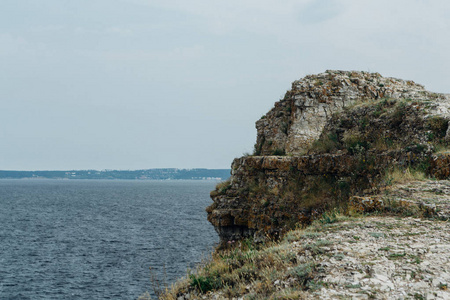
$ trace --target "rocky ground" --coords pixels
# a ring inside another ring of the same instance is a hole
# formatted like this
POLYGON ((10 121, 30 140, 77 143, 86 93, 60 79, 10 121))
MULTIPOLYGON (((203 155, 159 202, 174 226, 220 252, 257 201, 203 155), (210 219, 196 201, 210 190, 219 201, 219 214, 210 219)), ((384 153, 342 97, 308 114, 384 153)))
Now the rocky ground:
POLYGON ((178 283, 177 287, 161 298, 184 300, 191 299, 450 299, 450 180, 423 180, 394 184, 374 197, 360 197, 352 203, 357 207, 373 211, 369 214, 360 212, 351 217, 332 212, 325 215, 308 227, 287 233, 281 241, 258 248, 243 246, 216 254, 210 262, 201 268, 195 276, 178 283), (204 288, 207 281, 210 285, 210 291, 202 291, 199 282, 204 288))
MULTIPOLYGON (((309 229, 296 238, 294 234, 286 238, 296 240, 290 242, 287 252, 296 255, 299 264, 313 264, 315 268, 305 290, 293 294, 292 289, 297 277, 284 277, 271 281, 276 291, 273 296, 262 296, 261 299, 450 299, 450 223, 445 221, 429 220, 410 217, 404 218, 399 217, 371 216, 326 225, 309 229)), ((193 299, 230 299, 221 291, 202 295, 191 294, 193 299)), ((246 287, 246 294, 231 299, 260 299, 256 293, 252 293, 256 288, 252 283, 246 287)))
POLYGON ((428 211, 437 218, 443 220, 448 220, 450 217, 450 180, 425 180, 423 181, 414 181, 401 184, 397 184, 386 191, 381 197, 385 202, 390 201, 394 201, 414 204, 418 207, 428 211))
MULTIPOLYGON (((314 280, 321 283, 321 287, 316 290, 312 289, 305 292, 303 296, 307 299, 450 299, 450 293, 448 289, 450 282, 450 222, 435 221, 412 218, 384 217, 367 217, 361 219, 331 224, 313 238, 303 239, 301 243, 312 243, 317 239, 328 241, 330 245, 322 248, 324 253, 318 256, 308 252, 301 258, 305 261, 314 261, 317 265, 318 273, 314 276, 314 280)), ((299 242, 293 242, 291 251, 296 251, 300 246, 299 242)))
POLYGON ((450 95, 432 93, 411 81, 383 77, 379 74, 363 72, 328 71, 321 74, 308 76, 293 83, 292 88, 269 112, 256 122, 257 140, 254 153, 234 160, 230 180, 218 185, 211 195, 213 202, 207 209, 208 218, 219 234, 221 245, 209 261, 160 297, 164 299, 450 299, 450 181, 429 180, 425 178, 450 179, 450 95))

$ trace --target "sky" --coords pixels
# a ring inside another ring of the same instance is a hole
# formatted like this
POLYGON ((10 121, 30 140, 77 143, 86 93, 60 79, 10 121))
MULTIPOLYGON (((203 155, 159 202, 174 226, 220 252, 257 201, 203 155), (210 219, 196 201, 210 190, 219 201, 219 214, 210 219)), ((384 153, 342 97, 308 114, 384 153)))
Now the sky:
POLYGON ((253 150, 256 139, 255 121, 271 109, 290 87, 294 80, 330 69, 378 72, 384 76, 413 80, 434 92, 450 93, 450 0, 285 0, 281 1, 253 0, 0 0, 0 170, 138 169, 159 168, 229 168, 233 159, 253 150))

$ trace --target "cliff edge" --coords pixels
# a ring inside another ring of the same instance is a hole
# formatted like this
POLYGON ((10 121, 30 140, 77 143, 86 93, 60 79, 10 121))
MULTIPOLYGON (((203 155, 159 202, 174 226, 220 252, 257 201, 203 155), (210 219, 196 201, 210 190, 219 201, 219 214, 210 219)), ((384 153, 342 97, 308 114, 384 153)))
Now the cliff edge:
POLYGON ((223 243, 251 237, 259 241, 269 236, 274 237, 282 235, 299 224, 308 224, 327 210, 337 207, 347 209, 356 198, 377 193, 386 181, 387 173, 396 170, 407 172, 421 172, 429 176, 444 179, 450 175, 450 157, 445 152, 450 136, 449 124, 450 116, 450 95, 428 92, 423 86, 412 81, 383 77, 378 73, 335 71, 327 71, 321 74, 308 76, 292 83, 292 87, 285 95, 266 115, 256 122, 257 134, 254 155, 238 158, 233 161, 230 181, 219 184, 211 194, 214 203, 207 208, 209 222, 213 224, 223 243))
POLYGON ((411 81, 383 77, 376 73, 335 71, 327 71, 321 74, 308 76, 292 84, 292 89, 264 116, 256 122, 257 136, 254 154, 233 160, 230 180, 219 184, 211 194, 213 202, 207 209, 208 219, 214 226, 222 242, 207 262, 158 296, 162 299, 387 299, 450 299, 450 245, 450 154, 448 150, 450 139, 450 96, 426 91, 424 87, 411 81))

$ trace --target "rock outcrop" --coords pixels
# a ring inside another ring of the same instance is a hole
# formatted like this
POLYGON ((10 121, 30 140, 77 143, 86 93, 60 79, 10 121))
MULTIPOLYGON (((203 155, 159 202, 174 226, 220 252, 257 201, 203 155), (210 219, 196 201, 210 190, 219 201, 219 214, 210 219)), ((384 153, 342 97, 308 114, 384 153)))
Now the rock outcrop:
MULTIPOLYGON (((279 242, 270 242, 264 245, 250 245, 245 242, 237 242, 234 248, 216 252, 209 263, 190 276, 189 280, 178 282, 170 292, 160 299, 176 299, 180 300, 205 299, 223 300, 228 299, 387 299, 450 299, 450 255, 450 222, 420 217, 413 213, 410 217, 391 216, 379 214, 353 217, 329 213, 306 228, 289 231, 279 242)), ((391 192, 407 201, 416 202, 428 198, 431 192, 443 197, 438 200, 437 206, 448 205, 449 196, 441 193, 446 193, 450 184, 447 180, 432 180, 391 186, 391 192), (416 197, 416 191, 421 195, 416 197)), ((138 299, 146 300, 150 297, 142 297, 138 299)))
POLYGON ((278 236, 299 223, 308 223, 326 209, 338 206, 346 206, 351 196, 362 196, 376 192, 387 170, 394 168, 418 170, 439 178, 447 178, 450 174, 450 157, 442 152, 450 138, 450 95, 427 92, 424 87, 413 82, 391 78, 385 78, 376 73, 332 71, 321 74, 308 76, 292 84, 292 89, 260 120, 256 122, 257 136, 254 155, 235 159, 232 164, 232 175, 230 181, 220 184, 211 194, 214 203, 207 208, 208 219, 215 227, 223 242, 253 236, 257 240, 269 235, 278 236))
POLYGON ((409 81, 392 78, 385 78, 377 73, 336 71, 327 71, 321 74, 308 76, 292 83, 292 89, 286 93, 284 99, 275 103, 275 107, 264 116, 256 122, 257 134, 257 141, 255 147, 255 154, 262 155, 286 154, 299 155, 304 154, 315 140, 321 135, 324 127, 334 114, 340 112, 347 107, 354 105, 358 101, 368 102, 372 100, 384 99, 420 101, 429 100, 429 114, 449 116, 450 99, 448 95, 432 93, 425 90, 424 86, 409 81))

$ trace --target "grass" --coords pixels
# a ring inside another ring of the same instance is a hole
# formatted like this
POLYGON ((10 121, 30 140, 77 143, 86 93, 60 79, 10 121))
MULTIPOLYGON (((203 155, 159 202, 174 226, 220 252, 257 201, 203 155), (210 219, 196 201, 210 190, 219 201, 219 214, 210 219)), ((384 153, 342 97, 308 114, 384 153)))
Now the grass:
POLYGON ((211 191, 210 196, 212 197, 216 197, 216 196, 225 194, 227 191, 227 190, 231 188, 231 182, 230 180, 226 180, 226 181, 221 182, 217 184, 215 190, 211 191))
POLYGON ((406 253, 391 253, 388 257, 389 260, 395 260, 400 259, 406 256, 406 253))
MULTIPOLYGON (((353 129, 351 129, 345 132, 344 132, 342 140, 344 144, 344 146, 350 154, 354 155, 357 154, 361 154, 368 150, 370 148, 370 144, 365 140, 360 131, 353 129)), ((363 122, 363 124, 367 124, 365 123, 363 122)), ((363 125, 366 126, 368 125, 363 125)))
POLYGON ((390 150, 404 151, 419 154, 429 149, 433 152, 440 151, 448 145, 445 138, 449 123, 449 119, 439 116, 426 116, 426 111, 418 111, 415 106, 425 105, 419 101, 410 99, 396 99, 384 98, 377 100, 366 99, 357 101, 352 105, 346 107, 342 113, 333 115, 329 123, 329 128, 324 131, 319 139, 315 141, 309 149, 309 153, 333 153, 339 151, 345 151, 351 155, 360 155, 368 151, 382 152, 390 150), (405 132, 411 137, 405 140, 405 132))
POLYGON ((376 232, 372 232, 370 233, 369 234, 369 235, 375 238, 384 238, 385 236, 385 234, 383 233, 376 232))
POLYGON ((323 224, 330 224, 334 223, 338 221, 338 215, 339 213, 335 210, 331 210, 333 211, 328 211, 322 214, 322 216, 318 221, 323 224))
POLYGON ((189 276, 190 282, 190 286, 199 290, 203 293, 210 291, 217 287, 220 287, 221 285, 220 279, 216 276, 212 275, 208 276, 204 276, 198 275, 198 276, 191 274, 189 276))
MULTIPOLYGON (((199 296, 211 291, 220 290, 225 298, 231 298, 246 294, 249 299, 299 299, 302 291, 307 290, 316 290, 321 288, 326 284, 315 278, 317 265, 313 261, 307 262, 300 262, 297 257, 307 252, 314 256, 326 254, 333 245, 331 241, 320 238, 321 232, 327 230, 329 226, 349 219, 337 211, 333 211, 330 215, 332 215, 333 223, 323 222, 328 219, 329 214, 325 214, 322 218, 306 228, 289 231, 280 241, 268 241, 264 243, 256 244, 250 239, 243 240, 236 243, 233 248, 215 251, 210 259, 202 264, 198 269, 187 276, 182 283, 172 287, 161 294, 158 298, 168 300, 177 299, 179 294, 188 293, 199 296), (302 244, 293 252, 291 242, 297 241, 302 244), (283 284, 283 290, 278 289, 277 284, 283 284)), ((339 252, 333 257, 340 260, 345 257, 339 252)))
POLYGON ((163 270, 163 274, 162 278, 159 278, 155 272, 152 268, 152 267, 149 268, 150 274, 150 281, 152 288, 153 291, 156 296, 159 297, 165 293, 168 290, 167 277, 165 266, 164 266, 163 270))
POLYGON ((314 255, 322 254, 326 252, 325 251, 322 247, 324 247, 328 246, 332 244, 330 241, 326 240, 318 240, 317 242, 313 243, 307 244, 304 246, 304 250, 308 250, 309 251, 314 255))
MULTIPOLYGON (((324 213, 309 226, 290 231, 282 238, 276 241, 269 240, 262 243, 255 243, 251 238, 234 243, 232 248, 215 251, 210 259, 202 264, 198 269, 190 273, 184 280, 177 282, 175 286, 165 290, 159 295, 159 299, 172 300, 176 299, 181 295, 189 293, 193 299, 200 298, 204 295, 212 296, 209 292, 220 291, 221 295, 227 299, 236 298, 244 296, 244 299, 302 299, 304 290, 313 292, 330 285, 321 281, 322 268, 320 261, 328 257, 340 261, 345 260, 347 254, 336 251, 336 247, 333 241, 326 239, 325 236, 344 229, 364 227, 364 223, 359 219, 343 214, 341 210, 334 210, 324 213), (349 223, 349 219, 356 222, 349 223)), ((422 259, 418 256, 401 252, 393 252, 391 247, 376 248, 388 259, 392 261, 401 261, 405 259, 410 263, 420 264, 422 259)), ((369 236, 379 239, 387 237, 384 232, 368 232, 369 236)), ((353 235, 350 239, 357 242, 363 238, 359 236, 353 235)), ((386 228, 390 225, 382 222, 374 222, 381 227, 386 228)), ((359 288, 359 285, 346 285, 348 289, 359 288)), ((413 271, 410 278, 414 278, 417 274, 413 271)), ((448 287, 443 285, 440 289, 445 289, 448 287)))
POLYGON ((312 279, 312 275, 315 267, 315 264, 310 262, 311 263, 306 263, 300 264, 296 266, 291 269, 290 274, 296 278, 301 284, 305 286, 308 281, 312 279))
POLYGON ((387 170, 385 174, 384 181, 386 185, 401 184, 414 181, 422 181, 426 179, 427 179, 427 177, 425 173, 421 170, 415 169, 410 167, 406 168, 405 168, 394 167, 389 170, 387 170))
POLYGON ((272 153, 272 155, 278 156, 282 156, 286 155, 286 153, 284 149, 275 149, 272 153))
POLYGON ((312 152, 324 153, 328 153, 340 148, 340 145, 338 137, 335 133, 329 133, 314 141, 311 147, 312 152))
POLYGON ((415 255, 409 255, 409 256, 415 264, 420 264, 422 261, 419 256, 415 255))
MULTIPOLYGON (((176 299, 179 294, 188 293, 202 295, 210 291, 221 290, 225 298, 232 298, 245 293, 249 299, 262 299, 271 297, 278 299, 299 299, 302 290, 317 289, 323 287, 315 276, 318 266, 312 262, 300 261, 299 257, 307 253, 313 257, 328 256, 340 260, 344 259, 343 254, 330 252, 332 242, 323 238, 323 232, 339 231, 339 223, 350 218, 336 209, 326 211, 306 229, 299 229, 287 232, 278 242, 268 241, 262 244, 256 244, 249 240, 238 241, 231 249, 218 250, 214 253, 210 261, 206 262, 197 270, 187 276, 184 283, 162 293, 161 299, 176 299), (276 280, 286 285, 281 292, 277 286, 276 280), (290 244, 295 242, 299 246, 293 252, 290 244)), ((398 128, 404 121, 406 115, 412 114, 406 101, 396 101, 388 99, 357 104, 350 109, 364 111, 361 118, 344 118, 335 120, 344 131, 340 132, 325 132, 312 146, 313 153, 329 153, 338 150, 356 156, 362 162, 355 172, 375 174, 372 170, 375 162, 366 162, 373 151, 404 150, 411 154, 423 155, 428 149, 427 145, 415 143, 407 144, 394 136, 372 136, 365 131, 375 133, 373 119, 389 120, 393 129, 398 128)), ((339 205, 338 196, 345 200, 351 194, 355 178, 349 178, 348 182, 339 177, 324 174, 310 182, 302 178, 289 178, 283 189, 276 188, 268 189, 267 185, 256 180, 254 184, 248 186, 247 195, 257 200, 265 210, 279 212, 294 209, 298 206, 309 208, 323 207, 328 208, 339 205), (281 198, 284 202, 282 206, 277 204, 281 198), (336 200, 332 204, 330 199, 336 200), (324 206, 331 203, 329 207, 324 206)), ((387 185, 399 184, 426 179, 426 162, 412 167, 393 167, 381 174, 383 183, 387 185)), ((431 144, 436 139, 442 139, 448 127, 445 119, 431 118, 423 124, 425 129, 429 129, 428 138, 431 144)), ((418 211, 397 201, 386 202, 386 208, 378 213, 392 212, 404 215, 417 215, 418 211)), ((217 186, 210 196, 225 195, 231 187, 231 181, 224 181, 217 186)), ((382 247, 378 251, 385 251, 389 260, 398 260, 404 258, 406 253, 390 253, 390 247, 382 247)), ((260 221, 265 227, 286 225, 274 217, 269 221, 260 221)), ((384 233, 374 232, 368 234, 377 239, 386 237, 384 233)), ((274 149, 272 155, 286 155, 282 149, 274 149)), ((255 154, 260 154, 264 139, 255 150, 255 154)), ((357 244, 360 236, 352 236, 351 241, 357 244)), ((410 256, 415 263, 420 264, 420 258, 410 256)), ((287 124, 282 130, 287 131, 287 124)), ((362 184, 357 184, 363 190, 362 184)))
POLYGON ((445 118, 438 116, 434 116, 427 119, 426 126, 429 130, 430 129, 433 134, 433 137, 441 138, 445 137, 449 124, 448 125, 449 121, 445 118))

